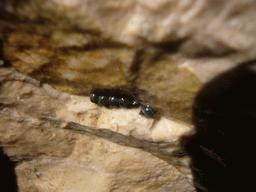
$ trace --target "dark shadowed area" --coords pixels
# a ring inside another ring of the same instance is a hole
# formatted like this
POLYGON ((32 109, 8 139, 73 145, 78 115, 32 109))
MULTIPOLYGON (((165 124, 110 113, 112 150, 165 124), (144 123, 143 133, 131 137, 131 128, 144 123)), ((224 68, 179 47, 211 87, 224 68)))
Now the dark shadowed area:
MULTIPOLYGON (((0 181, 1 189, 4 191, 16 192, 17 190, 16 175, 14 170, 15 166, 16 163, 13 162, 3 153, 3 149, 4 148, 0 147, 0 181)), ((2 41, 0 39, 0 62, 4 62, 3 63, 0 67, 8 67, 10 66, 9 62, 5 60, 2 53, 3 45, 2 41)), ((0 112, 5 108, 6 104, 0 103, 0 112)), ((0 84, 0 93, 1 91, 1 82, 0 84)), ((1 147, 1 143, 0 141, 0 145, 1 147)))
POLYGON ((193 121, 197 130, 197 134, 187 142, 186 149, 192 158, 192 162, 191 166, 194 177, 194 182, 198 191, 214 191, 218 192, 223 191, 250 191, 254 186, 254 178, 253 174, 255 170, 254 153, 255 144, 256 112, 256 60, 242 64, 238 67, 220 75, 204 86, 197 95, 193 107, 193 121))
POLYGON ((14 172, 15 164, 17 164, 13 162, 3 153, 2 146, 0 149, 0 160, 1 170, 0 175, 1 191, 4 190, 2 191, 16 192, 17 190, 17 185, 15 171, 14 172))

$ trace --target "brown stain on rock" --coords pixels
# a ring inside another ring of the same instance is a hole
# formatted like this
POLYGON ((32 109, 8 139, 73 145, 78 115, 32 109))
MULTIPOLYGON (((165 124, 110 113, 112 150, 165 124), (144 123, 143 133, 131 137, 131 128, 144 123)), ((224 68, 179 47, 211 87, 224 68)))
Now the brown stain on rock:
POLYGON ((169 54, 164 54, 155 59, 154 58, 154 62, 146 62, 142 63, 138 78, 136 82, 137 88, 144 91, 139 95, 142 100, 147 97, 147 99, 143 101, 152 105, 158 109, 163 115, 178 119, 187 122, 191 122, 191 110, 196 93, 202 85, 202 83, 198 77, 185 66, 177 63, 169 54))
MULTIPOLYGON (((24 74, 31 76, 43 82, 51 84, 56 88, 62 91, 77 94, 83 94, 88 95, 94 87, 110 87, 131 86, 131 83, 128 79, 136 51, 126 47, 120 47, 117 45, 112 45, 88 49, 86 46, 82 48, 77 49, 75 40, 75 46, 67 49, 65 47, 58 48, 51 43, 55 42, 51 37, 47 40, 43 35, 37 34, 29 34, 16 31, 8 33, 5 43, 4 50, 5 56, 17 70, 24 74)), ((72 44, 73 38, 71 35, 70 44, 72 44)), ((65 41, 69 41, 67 38, 65 41)))
POLYGON ((145 48, 139 49, 109 41, 95 33, 78 31, 74 32, 58 29, 44 23, 18 23, 14 26, 3 20, 3 27, 10 30, 1 30, 4 37, 4 56, 19 72, 32 77, 42 82, 52 85, 55 89, 73 94, 88 96, 94 88, 127 88, 134 91, 143 104, 149 104, 158 109, 162 115, 191 123, 191 108, 194 96, 196 92, 200 88, 201 84, 200 80, 187 68, 183 66, 176 60, 172 58, 172 53, 166 52, 162 52, 156 56, 145 48), (59 41, 63 38, 63 42, 59 41), (48 28, 43 30, 43 27, 48 28))

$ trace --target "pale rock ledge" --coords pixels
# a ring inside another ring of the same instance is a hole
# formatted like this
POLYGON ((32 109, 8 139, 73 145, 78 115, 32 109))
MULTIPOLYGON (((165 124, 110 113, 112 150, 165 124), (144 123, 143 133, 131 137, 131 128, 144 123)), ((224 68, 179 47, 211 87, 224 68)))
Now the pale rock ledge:
POLYGON ((0 68, 0 75, 2 86, 0 97, 1 105, 1 138, 1 144, 4 148, 4 153, 16 161, 21 161, 15 169, 17 175, 18 187, 20 191, 99 191, 128 191, 194 191, 191 172, 189 168, 190 158, 184 154, 181 158, 176 155, 183 152, 179 144, 180 137, 193 134, 193 127, 164 118, 156 120, 146 118, 138 114, 140 109, 107 109, 96 105, 90 102, 88 97, 76 96, 54 90, 51 86, 45 84, 41 88, 37 82, 18 73, 12 68, 0 68))

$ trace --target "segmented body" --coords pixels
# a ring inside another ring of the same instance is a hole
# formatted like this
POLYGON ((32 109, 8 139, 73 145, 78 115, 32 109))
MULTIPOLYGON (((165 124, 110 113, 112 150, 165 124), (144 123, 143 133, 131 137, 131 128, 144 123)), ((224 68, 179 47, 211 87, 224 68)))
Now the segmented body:
MULTIPOLYGON (((136 100, 135 96, 128 92, 121 89, 99 89, 95 90, 91 93, 90 98, 91 102, 107 107, 113 107, 120 108, 118 107, 127 108, 137 108, 141 105, 139 101, 137 100, 136 100)), ((147 104, 148 105, 143 105, 140 112, 141 115, 152 118, 156 116, 157 110, 149 105, 147 104)))
POLYGON ((125 91, 116 89, 97 89, 99 90, 95 90, 91 93, 90 98, 91 102, 107 107, 114 107, 133 108, 137 108, 140 106, 140 102, 137 100, 136 100, 134 96, 125 91))

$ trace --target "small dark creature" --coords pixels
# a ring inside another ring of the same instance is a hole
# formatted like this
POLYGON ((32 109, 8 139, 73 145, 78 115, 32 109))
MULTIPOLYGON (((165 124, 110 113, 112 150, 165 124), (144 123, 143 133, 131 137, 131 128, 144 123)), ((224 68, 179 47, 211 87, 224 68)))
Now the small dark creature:
POLYGON ((105 107, 109 106, 109 98, 106 96, 99 96, 98 99, 98 104, 100 105, 107 106, 105 107))
POLYGON ((99 96, 93 93, 91 94, 90 95, 90 101, 94 103, 98 103, 98 100, 99 96))
POLYGON ((140 112, 140 114, 145 116, 148 117, 155 117, 157 110, 149 105, 148 104, 143 106, 142 107, 142 108, 140 112))
POLYGON ((113 107, 119 107, 120 105, 119 98, 112 96, 110 96, 108 100, 108 104, 113 107))
POLYGON ((91 102, 107 107, 115 107, 132 108, 136 108, 140 106, 140 102, 137 100, 135 98, 132 94, 127 91, 125 91, 121 89, 98 89, 96 90, 95 90, 91 93, 90 98, 91 102))
MULTIPOLYGON (((107 107, 112 107, 133 108, 137 108, 141 105, 139 101, 135 99, 135 96, 129 92, 122 89, 96 89, 91 93, 90 98, 91 102, 107 107)), ((146 117, 152 118, 156 116, 157 110, 149 105, 143 105, 140 114, 146 117)))

